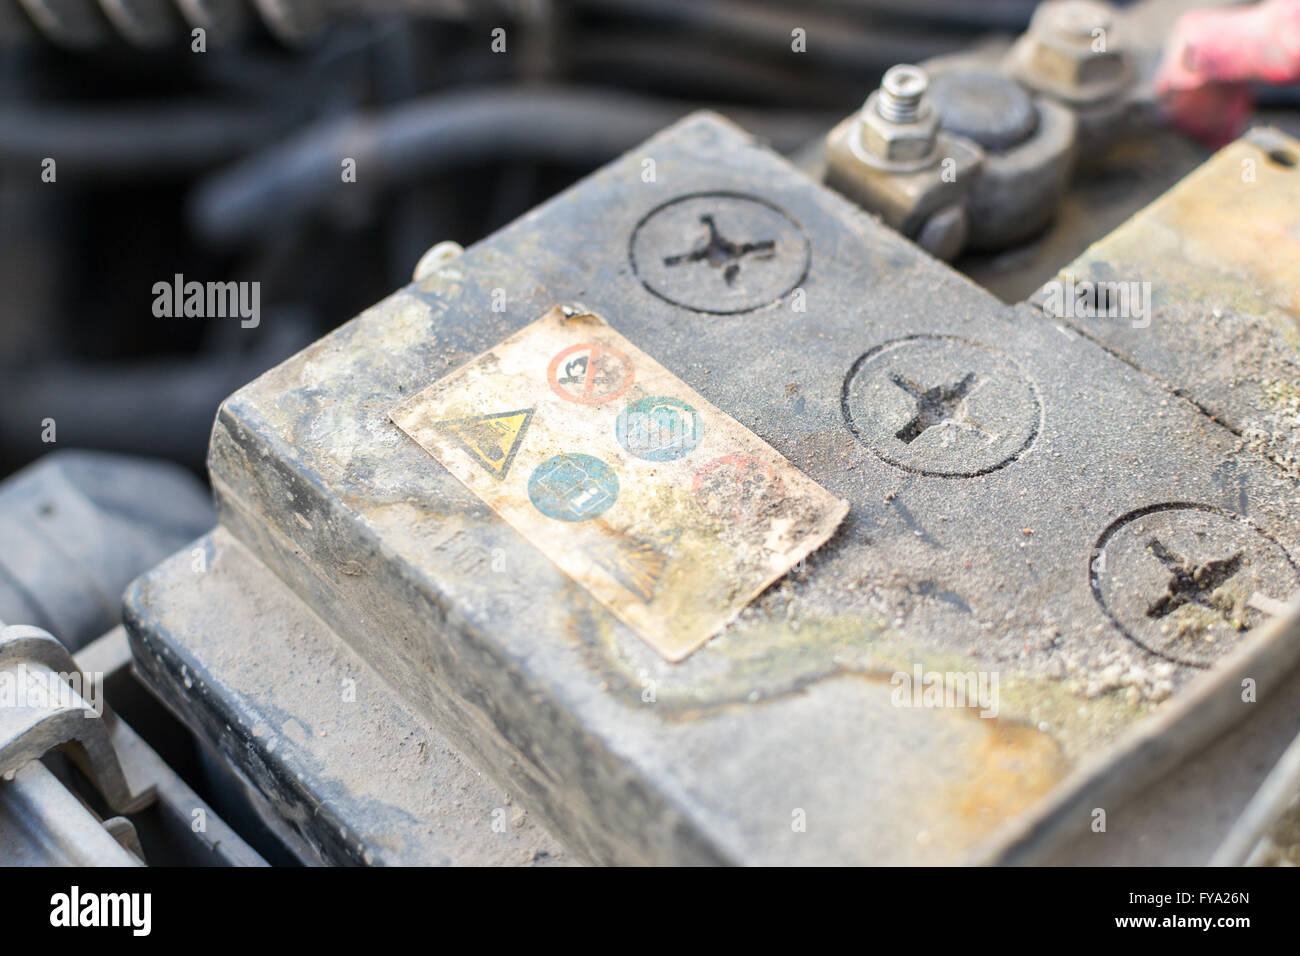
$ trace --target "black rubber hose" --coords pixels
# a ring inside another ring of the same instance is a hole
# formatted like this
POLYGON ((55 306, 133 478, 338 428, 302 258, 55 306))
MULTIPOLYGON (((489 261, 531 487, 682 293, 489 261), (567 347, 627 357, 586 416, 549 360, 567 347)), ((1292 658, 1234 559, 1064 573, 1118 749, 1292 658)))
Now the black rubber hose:
POLYGON ((60 181, 112 178, 140 178, 143 173, 190 173, 227 162, 283 134, 289 123, 276 115, 242 106, 214 106, 210 102, 122 107, 0 106, 0 166, 37 168, 45 157, 55 158, 60 181))
POLYGON ((310 343, 315 335, 303 320, 283 321, 274 314, 263 316, 266 332, 258 346, 241 355, 215 354, 115 362, 50 360, 0 366, 0 380, 5 383, 5 401, 0 404, 0 461, 29 462, 51 449, 42 442, 45 419, 54 420, 58 445, 167 458, 201 469, 214 416, 219 403, 240 387, 310 343))
MULTIPOLYGON (((500 89, 444 94, 413 101, 372 116, 350 116, 317 124, 208 178, 198 186, 191 204, 191 218, 198 234, 217 243, 238 240, 297 221, 339 196, 343 159, 350 158, 357 162, 357 181, 371 190, 407 184, 455 168, 494 159, 516 157, 531 160, 567 162, 595 167, 647 138, 697 107, 632 94, 567 88, 563 89, 500 89)), ((797 112, 726 110, 733 119, 780 150, 791 150, 827 128, 830 117, 797 112)))

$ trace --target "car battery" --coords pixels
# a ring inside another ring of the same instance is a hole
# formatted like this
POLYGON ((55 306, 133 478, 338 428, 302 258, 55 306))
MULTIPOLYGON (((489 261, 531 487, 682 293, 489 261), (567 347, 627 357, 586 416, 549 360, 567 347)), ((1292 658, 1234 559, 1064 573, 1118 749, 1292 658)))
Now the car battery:
MULTIPOLYGON (((375 306, 230 397, 219 411, 208 456, 220 527, 132 585, 125 610, 138 670, 161 696, 229 759, 321 860, 347 863, 583 860, 602 863, 950 863, 984 858, 1014 824, 1240 645, 1300 585, 1297 477, 1211 406, 1216 386, 1186 387, 1187 364, 1149 369, 1142 350, 1182 347, 1164 317, 1193 312, 1199 292, 1156 278, 1154 328, 1142 339, 1139 316, 1091 320, 1035 302, 1007 306, 715 115, 695 114, 375 306), (712 552, 705 529, 738 545, 712 552)), ((1147 280, 1115 257, 1089 278, 1147 280)))

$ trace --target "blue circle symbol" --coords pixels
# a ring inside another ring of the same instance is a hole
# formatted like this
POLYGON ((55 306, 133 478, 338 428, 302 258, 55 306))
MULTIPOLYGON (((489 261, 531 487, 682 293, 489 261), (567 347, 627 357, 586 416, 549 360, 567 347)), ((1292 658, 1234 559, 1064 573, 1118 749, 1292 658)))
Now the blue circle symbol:
POLYGON ((629 403, 616 419, 616 436, 619 442, 630 454, 649 461, 666 462, 681 458, 696 449, 703 434, 703 422, 693 407, 680 399, 664 396, 648 396, 629 403))
POLYGON ((529 497, 536 508, 546 516, 562 521, 577 522, 597 517, 609 509, 617 499, 619 488, 618 477, 611 467, 599 459, 585 454, 564 454, 552 457, 537 467, 530 476, 528 484, 529 497))

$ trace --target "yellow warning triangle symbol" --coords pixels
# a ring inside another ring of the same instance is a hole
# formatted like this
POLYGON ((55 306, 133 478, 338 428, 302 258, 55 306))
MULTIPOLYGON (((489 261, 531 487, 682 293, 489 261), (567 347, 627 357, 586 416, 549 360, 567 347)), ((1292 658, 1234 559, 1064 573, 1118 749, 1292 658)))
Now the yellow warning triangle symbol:
POLYGON ((480 464, 490 473, 499 478, 505 477, 520 445, 535 409, 526 409, 444 421, 437 423, 438 427, 450 435, 480 464))

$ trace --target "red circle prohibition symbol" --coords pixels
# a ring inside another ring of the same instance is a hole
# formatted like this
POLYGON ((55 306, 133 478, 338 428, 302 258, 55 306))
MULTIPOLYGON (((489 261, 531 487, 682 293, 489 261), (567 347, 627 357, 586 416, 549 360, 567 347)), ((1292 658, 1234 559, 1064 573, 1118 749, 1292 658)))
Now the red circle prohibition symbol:
POLYGON ((631 360, 622 352, 610 346, 596 342, 583 342, 565 348, 552 358, 547 369, 547 380, 553 392, 562 399, 584 405, 602 404, 616 399, 626 392, 634 381, 634 367, 631 360))

